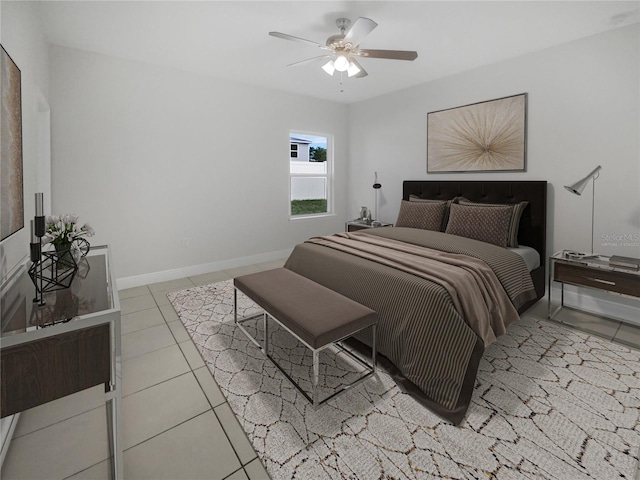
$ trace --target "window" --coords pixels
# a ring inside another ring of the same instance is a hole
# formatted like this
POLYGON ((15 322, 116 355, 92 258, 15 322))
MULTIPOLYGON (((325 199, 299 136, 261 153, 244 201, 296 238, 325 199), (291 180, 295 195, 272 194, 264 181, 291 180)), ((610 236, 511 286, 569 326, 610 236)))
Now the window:
POLYGON ((291 131, 290 139, 290 217, 326 214, 331 212, 331 180, 332 166, 330 137, 326 135, 291 131))

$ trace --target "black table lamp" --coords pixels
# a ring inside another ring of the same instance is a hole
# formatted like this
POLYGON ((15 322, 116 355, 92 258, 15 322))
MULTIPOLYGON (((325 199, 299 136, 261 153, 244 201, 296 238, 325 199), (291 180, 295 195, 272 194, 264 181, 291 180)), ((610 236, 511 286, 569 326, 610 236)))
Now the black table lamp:
POLYGON ((373 223, 372 221, 372 225, 377 224, 379 226, 380 222, 378 218, 378 191, 382 186, 378 181, 378 179, 377 172, 373 172, 375 173, 375 177, 373 187, 375 191, 375 218, 373 223))

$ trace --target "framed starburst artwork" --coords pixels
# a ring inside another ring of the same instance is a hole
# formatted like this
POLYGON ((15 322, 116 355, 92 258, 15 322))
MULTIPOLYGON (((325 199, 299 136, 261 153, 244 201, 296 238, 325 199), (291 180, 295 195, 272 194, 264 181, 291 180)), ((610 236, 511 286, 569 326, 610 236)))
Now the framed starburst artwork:
POLYGON ((22 143, 21 81, 21 72, 3 47, 0 44, 0 179, 0 241, 3 240, 24 227, 23 170, 22 143))
POLYGON ((427 173, 526 171, 526 133, 527 93, 517 95, 428 113, 427 126, 427 173))

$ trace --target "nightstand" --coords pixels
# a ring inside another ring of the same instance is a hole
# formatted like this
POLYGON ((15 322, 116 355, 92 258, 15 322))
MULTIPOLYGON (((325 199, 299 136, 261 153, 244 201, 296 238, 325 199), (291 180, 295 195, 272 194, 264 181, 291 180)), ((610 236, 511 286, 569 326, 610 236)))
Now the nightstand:
POLYGON ((610 266, 608 256, 596 256, 592 258, 574 259, 567 257, 567 251, 562 251, 554 254, 549 260, 548 303, 548 318, 552 319, 564 306, 564 285, 569 284, 581 287, 586 287, 609 292, 636 297, 640 297, 640 271, 610 266), (561 283, 561 292, 560 305, 552 312, 552 290, 553 282, 561 283))
POLYGON ((353 232, 359 230, 372 228, 385 227, 393 226, 393 224, 380 222, 380 224, 373 225, 365 223, 359 220, 353 220, 351 221, 347 221, 345 225, 345 230, 348 232, 353 232))

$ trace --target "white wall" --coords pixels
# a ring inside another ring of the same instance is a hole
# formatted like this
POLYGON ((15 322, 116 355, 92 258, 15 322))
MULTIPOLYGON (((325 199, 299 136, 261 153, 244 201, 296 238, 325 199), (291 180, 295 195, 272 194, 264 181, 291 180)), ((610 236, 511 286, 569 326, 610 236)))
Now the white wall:
POLYGON ((51 47, 53 207, 54 213, 78 213, 81 221, 90 222, 97 232, 91 244, 111 244, 120 287, 163 280, 212 268, 280 255, 311 235, 332 233, 344 229, 347 171, 347 106, 340 104, 215 79, 172 69, 60 47, 51 47), (335 186, 335 216, 289 221, 289 135, 291 130, 334 134, 335 186))
POLYGON ((170 271, 169 275, 182 276, 185 269, 251 260, 271 253, 280 254, 308 236, 342 230, 344 219, 357 217, 361 204, 374 208, 373 171, 378 171, 381 184, 380 220, 394 222, 397 215, 403 179, 426 179, 426 120, 428 112, 524 92, 529 94, 527 171, 523 173, 489 174, 429 175, 439 179, 545 179, 549 181, 549 252, 563 248, 590 249, 590 190, 576 198, 561 187, 576 180, 600 163, 603 167, 596 196, 596 247, 603 253, 640 256, 640 245, 598 245, 601 235, 636 235, 640 230, 640 192, 638 66, 638 24, 347 106, 80 51, 58 47, 52 48, 53 161, 54 213, 77 212, 98 231, 91 243, 113 245, 117 277, 127 277, 129 285, 163 279, 153 273, 170 271), (293 129, 335 134, 336 216, 288 222, 288 134, 293 129), (257 148, 245 148, 248 140, 257 148))
MULTIPOLYGON (((639 25, 635 24, 500 63, 470 71, 351 105, 350 113, 348 209, 355 214, 361 205, 373 206, 374 202, 373 175, 377 170, 381 184, 380 219, 391 223, 396 220, 402 193, 402 181, 407 179, 460 180, 548 180, 548 253, 564 249, 591 251, 591 184, 579 198, 562 187, 580 179, 598 165, 603 166, 596 190, 595 221, 595 250, 600 253, 640 257, 640 50, 639 25), (527 171, 523 173, 426 174, 427 112, 493 99, 528 91, 528 120, 527 171)), ((582 295, 571 295, 573 303, 584 305, 591 310, 607 312, 616 311, 616 315, 637 321, 640 302, 581 289, 582 295)))
POLYGON ((49 153, 42 148, 43 136, 49 135, 42 127, 42 114, 48 110, 49 74, 48 48, 42 33, 42 29, 38 19, 31 10, 32 4, 17 2, 0 2, 0 42, 21 71, 23 175, 23 182, 25 227, 0 243, 0 281, 6 277, 21 261, 29 253, 30 231, 30 221, 35 214, 35 206, 34 195, 37 190, 45 193, 45 205, 50 201, 51 193, 50 185, 46 182, 49 166, 46 162, 49 153))
POLYGON ((591 185, 580 198, 564 190, 563 186, 578 180, 600 164, 603 168, 597 183, 595 217, 595 249, 601 253, 640 257, 640 240, 605 246, 601 240, 603 234, 640 235, 640 124, 639 71, 640 57, 639 26, 636 24, 570 43, 351 105, 350 116, 349 212, 357 212, 360 205, 373 205, 373 172, 377 170, 382 186, 380 216, 383 221, 395 222, 402 193, 402 181, 406 179, 473 180, 545 180, 549 181, 548 226, 548 252, 566 248, 587 251, 591 250, 591 185), (426 124, 428 112, 511 95, 528 92, 528 140, 527 171, 523 173, 426 174, 426 124))
MULTIPOLYGON (((39 191, 45 193, 45 206, 50 200, 50 185, 47 181, 50 166, 47 162, 50 154, 43 148, 48 136, 43 119, 48 110, 49 78, 48 48, 41 33, 42 29, 38 19, 32 12, 30 4, 15 2, 0 2, 0 42, 21 71, 22 118, 23 180, 25 227, 0 243, 0 284, 28 254, 30 238, 30 221, 35 213, 34 192, 39 191)), ((4 460, 12 433, 17 423, 18 414, 0 419, 0 466, 4 460)))

